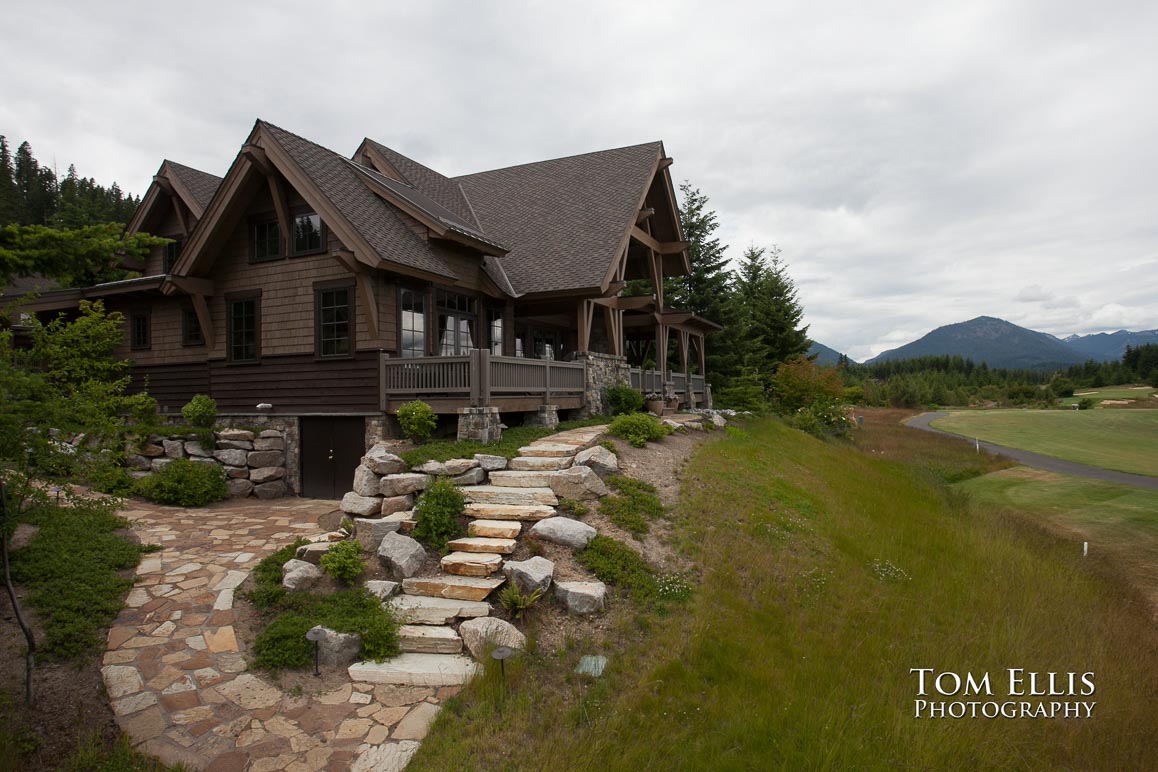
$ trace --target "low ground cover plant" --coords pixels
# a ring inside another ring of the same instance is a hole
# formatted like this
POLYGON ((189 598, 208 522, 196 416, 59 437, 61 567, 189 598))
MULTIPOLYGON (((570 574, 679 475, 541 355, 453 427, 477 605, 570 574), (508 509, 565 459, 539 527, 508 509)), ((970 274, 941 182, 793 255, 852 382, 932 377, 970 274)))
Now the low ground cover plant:
POLYGON ((636 603, 645 604, 655 599, 658 588, 654 572, 638 552, 629 546, 609 537, 598 535, 592 539, 584 549, 576 553, 579 562, 592 571, 599 580, 625 590, 636 603))
POLYGON ((365 571, 365 565, 363 561, 361 546, 357 541, 347 540, 333 544, 330 548, 320 559, 320 566, 324 572, 345 585, 352 585, 357 578, 365 571))
POLYGON ((631 533, 635 538, 640 538, 648 532, 650 521, 664 515, 664 506, 656 494, 656 488, 648 483, 622 475, 612 475, 607 480, 608 485, 614 490, 614 494, 603 498, 600 502, 600 513, 607 517, 615 524, 631 533))
POLYGON ((628 415, 623 415, 614 419, 609 426, 608 432, 614 436, 622 438, 634 447, 641 448, 646 446, 648 441, 657 441, 671 433, 670 427, 665 426, 654 416, 642 412, 628 415))

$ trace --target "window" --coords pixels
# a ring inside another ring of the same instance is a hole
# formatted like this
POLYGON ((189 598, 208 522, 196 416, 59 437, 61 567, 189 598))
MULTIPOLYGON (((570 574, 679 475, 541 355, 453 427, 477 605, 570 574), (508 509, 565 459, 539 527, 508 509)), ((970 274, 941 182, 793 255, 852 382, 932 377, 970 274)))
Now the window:
POLYGON ((500 309, 490 309, 487 314, 490 345, 490 352, 494 355, 503 355, 503 311, 500 309))
POLYGON ((281 258, 279 225, 275 220, 253 224, 253 261, 261 261, 281 258))
POLYGON ((190 346, 204 345, 205 342, 198 318, 194 309, 184 309, 182 315, 182 337, 183 345, 190 346))
POLYGON ((228 305, 228 359, 233 362, 250 362, 257 361, 259 356, 259 297, 248 297, 229 300, 228 305))
POLYGON ((320 357, 346 357, 352 355, 351 317, 352 313, 350 290, 347 286, 342 288, 318 289, 316 302, 317 336, 317 349, 320 357))
POLYGON ((424 297, 421 292, 402 288, 400 301, 401 311, 401 337, 400 356, 405 357, 420 357, 425 356, 425 322, 424 297))
POLYGON ((135 350, 147 349, 150 348, 150 332, 149 315, 147 311, 133 312, 130 316, 130 340, 131 348, 135 350))
POLYGON ((163 272, 167 274, 171 272, 180 254, 183 243, 179 238, 164 246, 163 272))
POLYGON ((322 223, 319 216, 313 212, 294 216, 292 224, 292 246, 291 255, 301 255, 321 251, 323 242, 322 223))
POLYGON ((474 330, 476 322, 476 301, 469 297, 439 290, 436 294, 436 304, 438 312, 439 346, 439 355, 448 356, 465 354, 474 347, 474 330))

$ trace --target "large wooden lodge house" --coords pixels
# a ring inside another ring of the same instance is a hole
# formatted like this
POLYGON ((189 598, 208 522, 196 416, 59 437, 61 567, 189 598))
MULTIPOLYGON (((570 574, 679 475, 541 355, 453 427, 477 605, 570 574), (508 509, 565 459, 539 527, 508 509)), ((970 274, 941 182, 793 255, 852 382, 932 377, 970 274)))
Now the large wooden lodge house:
POLYGON ((259 119, 223 179, 170 161, 163 162, 126 231, 166 236, 172 243, 153 252, 135 278, 85 288, 44 292, 26 308, 44 314, 75 308, 81 299, 101 299, 128 319, 123 354, 133 362, 134 385, 145 388, 171 413, 199 392, 214 397, 223 416, 285 426, 295 440, 288 458, 290 488, 310 496, 341 496, 367 443, 389 432, 389 416, 404 402, 420 397, 445 416, 459 415, 460 433, 496 431, 500 421, 549 420, 559 411, 599 412, 604 387, 621 380, 645 391, 674 393, 683 405, 700 405, 711 399, 704 380, 704 336, 715 324, 665 305, 662 279, 690 271, 665 150, 655 142, 449 178, 367 138, 349 158, 259 119), (651 281, 652 294, 626 297, 623 288, 633 278, 651 281))

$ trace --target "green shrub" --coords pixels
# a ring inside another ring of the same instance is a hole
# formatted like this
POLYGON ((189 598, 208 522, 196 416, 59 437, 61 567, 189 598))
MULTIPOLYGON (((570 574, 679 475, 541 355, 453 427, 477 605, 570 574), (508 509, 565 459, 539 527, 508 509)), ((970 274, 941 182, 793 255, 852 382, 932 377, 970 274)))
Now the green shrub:
POLYGON ((591 570, 599 580, 626 590, 635 601, 642 603, 649 602, 655 599, 657 592, 657 584, 653 571, 636 551, 623 543, 602 535, 596 535, 586 547, 577 553, 578 561, 591 570))
POLYGON ((416 522, 412 536, 433 549, 441 551, 445 549, 447 541, 462 536, 462 528, 458 518, 465 508, 465 498, 459 489, 446 479, 438 479, 427 488, 419 500, 414 510, 416 522))
POLYGON ((306 632, 318 624, 341 633, 358 633, 362 639, 361 659, 382 660, 397 655, 400 650, 396 620, 382 608, 382 603, 363 589, 355 589, 330 594, 294 593, 285 595, 282 611, 256 636, 254 643, 254 666, 272 671, 310 667, 313 663, 314 645, 305 638, 306 632))
POLYGON ((266 610, 275 607, 285 596, 287 591, 282 585, 282 567, 286 562, 295 557, 298 548, 308 542, 300 537, 291 544, 278 550, 260 561, 254 570, 254 588, 245 593, 245 597, 260 610, 266 610))
POLYGON ((598 445, 606 449, 613 454, 617 456, 619 455, 619 450, 615 443, 609 440, 603 440, 598 443, 598 445))
POLYGON ((656 441, 671 433, 671 429, 665 426, 653 415, 642 413, 623 415, 613 420, 608 430, 611 435, 624 439, 634 447, 643 448, 648 441, 656 441))
POLYGON ((417 442, 429 439, 437 426, 437 419, 430 405, 420 400, 415 400, 398 407, 397 415, 401 429, 406 436, 417 442))
POLYGON ((615 524, 639 539, 649 531, 649 521, 662 516, 664 512, 663 504, 656 494, 656 488, 645 482, 621 475, 612 475, 607 482, 617 493, 604 498, 600 503, 600 512, 615 524))
POLYGON ((138 432, 150 430, 158 425, 158 401, 143 391, 127 398, 125 403, 134 427, 138 432))
POLYGON ((529 593, 524 593, 514 582, 509 582, 500 592, 498 598, 500 604, 518 620, 523 614, 540 600, 544 594, 544 588, 539 588, 529 593))
POLYGON ((215 464, 196 463, 186 459, 176 459, 162 467, 160 471, 137 481, 134 487, 137 494, 152 502, 185 507, 197 507, 226 498, 228 494, 223 469, 215 464))
POLYGON ((131 495, 134 491, 135 481, 124 468, 113 464, 100 464, 88 472, 88 482, 91 488, 102 493, 120 497, 131 495))
POLYGON ((361 556, 361 546, 357 541, 347 540, 333 545, 320 559, 320 565, 322 570, 343 584, 350 585, 365 571, 365 565, 361 556))
POLYGON ((1078 401, 1077 406, 1079 410, 1086 410, 1094 408, 1098 404, 1098 400, 1092 397, 1084 397, 1078 401))
POLYGON ((643 408, 644 400, 643 395, 637 390, 624 382, 608 387, 605 391, 606 400, 612 416, 616 416, 640 412, 643 408))
POLYGON ((800 409, 785 419, 789 425, 818 437, 844 436, 848 433, 852 425, 843 406, 832 402, 818 401, 800 409))
POLYGON ((206 395, 198 394, 193 397, 181 410, 183 418, 193 426, 199 428, 209 428, 213 426, 217 417, 216 401, 206 395))

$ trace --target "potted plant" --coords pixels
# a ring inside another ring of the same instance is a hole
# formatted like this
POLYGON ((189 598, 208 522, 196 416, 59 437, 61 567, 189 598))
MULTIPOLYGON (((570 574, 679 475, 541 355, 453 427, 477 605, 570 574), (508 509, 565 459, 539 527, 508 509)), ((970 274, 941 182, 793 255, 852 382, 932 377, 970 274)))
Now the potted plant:
POLYGON ((648 392, 644 397, 645 405, 645 409, 658 416, 663 415, 666 403, 663 395, 656 392, 648 392))
POLYGON ((667 413, 672 414, 678 410, 679 404, 679 396, 673 391, 667 393, 665 398, 667 413))

